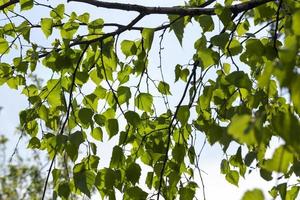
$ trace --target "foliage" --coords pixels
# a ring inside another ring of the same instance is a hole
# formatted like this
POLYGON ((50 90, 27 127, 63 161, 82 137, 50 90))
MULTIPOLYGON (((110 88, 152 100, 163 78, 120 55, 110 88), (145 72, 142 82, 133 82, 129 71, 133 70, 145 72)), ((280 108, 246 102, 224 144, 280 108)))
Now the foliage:
MULTIPOLYGON (((300 93, 299 54, 300 42, 300 2, 292 0, 259 0, 236 2, 232 0, 219 1, 189 0, 184 6, 166 7, 153 7, 98 1, 73 0, 59 4, 28 0, 1 0, 1 16, 7 19, 0 29, 0 85, 6 84, 9 88, 20 90, 28 99, 30 107, 20 112, 20 127, 30 138, 28 148, 46 152, 50 159, 49 172, 45 177, 42 199, 44 200, 49 181, 53 183, 53 197, 67 199, 74 195, 85 195, 89 197, 97 191, 101 196, 116 199, 116 191, 120 192, 124 199, 144 199, 154 197, 168 199, 193 199, 200 187, 197 171, 201 152, 198 135, 204 135, 209 143, 221 145, 225 154, 230 146, 237 146, 236 154, 226 156, 221 162, 221 172, 228 182, 238 186, 240 177, 244 177, 254 168, 259 170, 262 178, 269 181, 275 178, 275 173, 280 174, 283 183, 274 186, 270 191, 270 196, 285 199, 296 199, 299 191, 299 181, 291 186, 287 181, 293 176, 300 177, 300 139, 299 135, 300 93), (184 33, 192 22, 201 28, 200 38, 195 41, 195 52, 192 64, 173 66, 175 81, 167 82, 160 63, 160 75, 153 76, 154 67, 148 57, 160 32, 159 55, 163 49, 162 44, 166 31, 173 31, 182 46, 184 33), (80 5, 90 4, 101 8, 136 11, 140 14, 126 25, 107 23, 101 18, 95 19, 88 11, 81 13, 67 12, 69 4, 80 5), (169 23, 153 28, 135 25, 146 16, 153 14, 168 15, 169 23), (110 140, 115 141, 109 166, 101 165, 99 145, 110 140), (277 147, 272 157, 265 156, 273 138, 280 138, 284 143, 277 147), (52 73, 41 86, 32 82, 30 76, 41 73, 52 73), (118 42, 118 37, 132 30, 139 36, 134 40, 127 38, 118 42), (66 158, 72 168, 66 172, 63 165, 55 164, 55 160, 66 158), (48 10, 37 22, 30 18, 39 9, 48 10), (43 34, 50 46, 39 44, 37 37, 43 34), (176 106, 169 103, 172 97, 176 97, 176 106), (177 90, 178 85, 185 87, 181 92, 177 90), (94 89, 85 93, 87 87, 94 89), (217 29, 218 20, 222 29, 217 29)), ((243 199, 265 199, 262 193, 258 188, 245 193, 243 199)), ((14 182, 20 177, 10 177, 14 182)))
MULTIPOLYGON (((40 163, 39 155, 35 155, 31 160, 26 162, 19 156, 18 152, 15 152, 17 159, 14 163, 10 162, 8 163, 2 162, 0 166, 0 199, 14 200, 15 199, 40 199, 41 195, 40 191, 42 190, 43 186, 44 180, 40 172, 40 166, 37 165, 40 163)), ((8 141, 6 137, 0 134, 0 143, 1 157, 5 161, 6 147, 8 141)))

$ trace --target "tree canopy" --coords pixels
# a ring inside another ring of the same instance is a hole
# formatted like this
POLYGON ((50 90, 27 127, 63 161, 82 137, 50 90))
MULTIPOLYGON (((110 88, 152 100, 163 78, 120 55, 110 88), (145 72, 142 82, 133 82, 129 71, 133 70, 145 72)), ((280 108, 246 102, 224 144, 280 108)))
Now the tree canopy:
MULTIPOLYGON (((0 179, 11 178, 10 184, 17 187, 19 181, 25 182, 37 180, 40 184, 35 187, 29 184, 30 192, 25 198, 38 199, 58 198, 65 199, 75 199, 79 196, 91 197, 97 192, 102 198, 115 199, 118 192, 124 199, 205 199, 205 189, 201 174, 200 159, 203 143, 197 138, 202 137, 211 145, 221 145, 224 152, 224 159, 220 161, 220 172, 229 183, 238 186, 240 177, 247 178, 247 174, 254 170, 258 170, 262 179, 268 180, 281 179, 269 192, 270 197, 286 200, 296 199, 299 191, 300 163, 300 64, 300 0, 186 0, 183 4, 170 7, 155 7, 126 3, 91 0, 46 1, 40 0, 0 0, 0 85, 7 85, 10 89, 19 91, 26 96, 29 106, 20 112, 19 117, 21 134, 29 138, 27 147, 38 153, 46 153, 49 162, 46 176, 41 176, 35 166, 22 168, 31 175, 32 179, 18 179, 23 170, 12 168, 0 179), (200 28, 199 36, 194 42, 193 57, 174 66, 168 66, 167 74, 163 65, 163 42, 169 31, 175 35, 178 43, 183 47, 183 37, 191 24, 200 28), (133 13, 133 17, 127 24, 115 23, 101 17, 102 10, 116 10, 133 13), (112 148, 104 150, 112 153, 108 165, 103 165, 99 152, 104 151, 99 145, 113 140, 112 148), (168 17, 168 22, 161 21, 159 26, 150 27, 142 23, 144 18, 163 15, 168 17), (274 138, 280 141, 271 156, 266 155, 274 138), (150 59, 154 50, 158 56, 158 67, 150 59), (81 12, 70 11, 69 6, 82 7, 81 12), (235 148, 235 154, 227 154, 230 146, 235 148), (99 14, 92 17, 91 9, 99 14), (135 33, 134 39, 126 34, 135 33), (299 180, 290 182, 293 177, 299 180)), ((246 191, 242 199, 265 199, 260 188, 246 191)), ((2 185, 3 197, 9 199, 13 192, 2 185)), ((5 139, 1 138, 2 145, 5 139)))

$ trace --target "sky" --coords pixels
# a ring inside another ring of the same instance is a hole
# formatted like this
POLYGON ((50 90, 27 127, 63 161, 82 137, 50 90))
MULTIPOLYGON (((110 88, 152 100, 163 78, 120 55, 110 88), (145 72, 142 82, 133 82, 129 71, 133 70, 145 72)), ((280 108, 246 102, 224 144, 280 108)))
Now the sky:
MULTIPOLYGON (((262 188, 265 194, 275 182, 267 182, 262 180, 259 175, 259 172, 254 170, 251 174, 247 174, 246 179, 240 178, 239 187, 233 186, 226 181, 224 176, 220 174, 220 163, 224 156, 219 145, 210 146, 208 143, 205 147, 200 159, 200 167, 205 173, 202 174, 204 179, 206 198, 207 200, 226 199, 236 200, 241 199, 242 195, 246 190, 256 188, 262 188)), ((201 36, 201 30, 198 24, 194 23, 188 26, 185 30, 182 48, 172 32, 165 35, 163 42, 163 68, 166 80, 171 84, 174 80, 174 71, 176 64, 187 64, 191 59, 194 52, 194 41, 201 36)), ((14 147, 18 140, 18 135, 14 134, 16 125, 18 124, 18 112, 28 106, 25 96, 20 95, 20 91, 14 91, 5 86, 0 86, 0 106, 4 108, 0 112, 0 134, 6 135, 10 140, 7 152, 7 156, 11 155, 14 147)), ((84 6, 80 3, 70 3, 66 11, 69 13, 73 11, 78 13, 89 12, 92 18, 103 18, 105 22, 117 22, 123 24, 130 22, 137 14, 132 12, 128 12, 102 9, 90 6, 84 6)), ((139 0, 117 1, 113 2, 133 3, 152 6, 167 6, 182 5, 185 1, 175 0, 139 0)), ((153 27, 160 25, 164 22, 168 21, 166 16, 156 15, 151 15, 142 20, 138 25, 143 25, 153 27)), ((159 64, 158 46, 160 33, 157 33, 153 43, 153 48, 150 53, 150 67, 157 67, 159 64)), ((100 152, 101 162, 109 162, 110 157, 110 153, 104 150, 116 141, 112 140, 99 146, 100 152)), ((183 86, 181 87, 171 88, 171 93, 175 95, 170 99, 171 104, 176 105, 179 100, 178 91, 182 90, 183 86)), ((137 38, 136 33, 132 32, 122 34, 119 40, 126 39, 133 39, 137 38)), ((26 148, 26 140, 22 140, 18 148, 22 152, 30 152, 26 148)), ((42 43, 47 43, 45 37, 37 33, 31 35, 38 41, 45 41, 42 43)), ((40 11, 34 17, 38 20, 46 12, 40 11)), ((43 70, 38 73, 43 74, 42 77, 46 79, 50 76, 43 70)), ((197 195, 198 199, 202 199, 201 194, 201 189, 197 195)), ((237 146, 232 146, 231 151, 235 151, 237 146)), ((204 139, 202 135, 202 141, 199 146, 203 143, 204 139)), ((218 22, 215 27, 218 29, 218 22)), ((51 1, 57 3, 61 1, 51 1)), ((197 181, 201 186, 199 179, 197 181)))

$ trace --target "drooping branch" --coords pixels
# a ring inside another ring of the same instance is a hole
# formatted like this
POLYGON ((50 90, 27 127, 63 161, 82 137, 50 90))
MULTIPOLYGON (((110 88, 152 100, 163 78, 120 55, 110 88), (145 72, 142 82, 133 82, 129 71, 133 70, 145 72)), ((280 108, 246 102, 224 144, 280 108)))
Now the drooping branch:
MULTIPOLYGON (((126 11, 134 11, 145 14, 145 15, 154 14, 171 14, 185 16, 193 16, 205 14, 208 15, 216 15, 215 10, 214 8, 210 8, 188 7, 182 7, 178 6, 170 7, 151 7, 134 4, 116 3, 110 2, 106 2, 94 0, 88 0, 90 1, 82 0, 70 0, 67 2, 77 2, 89 4, 98 7, 110 9, 114 9, 126 11)), ((234 5, 230 6, 229 8, 233 14, 244 12, 243 11, 249 10, 256 7, 266 3, 270 2, 275 0, 251 0, 251 1, 234 5)))

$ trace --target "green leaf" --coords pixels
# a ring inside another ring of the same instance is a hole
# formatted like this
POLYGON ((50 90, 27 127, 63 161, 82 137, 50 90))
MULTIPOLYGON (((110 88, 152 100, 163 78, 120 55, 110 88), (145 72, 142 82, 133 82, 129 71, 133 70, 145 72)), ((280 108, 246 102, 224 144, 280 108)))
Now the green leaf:
POLYGON ((219 59, 219 54, 215 52, 211 49, 205 48, 201 49, 200 48, 197 52, 197 54, 200 59, 204 69, 208 67, 217 63, 219 59))
POLYGON ((236 86, 236 87, 243 88, 250 90, 252 87, 252 83, 248 76, 245 72, 241 71, 235 71, 226 76, 226 80, 230 83, 236 86))
POLYGON ((158 87, 158 91, 162 94, 167 95, 171 95, 170 88, 169 84, 165 82, 161 81, 160 80, 158 87))
POLYGON ((239 178, 239 174, 238 172, 234 170, 230 170, 226 175, 225 177, 228 182, 236 186, 238 186, 239 178))
POLYGON ((128 40, 123 40, 121 43, 121 49, 124 54, 126 57, 130 56, 135 55, 137 51, 137 46, 136 48, 135 42, 128 40))
POLYGON ((252 118, 248 115, 236 115, 231 119, 231 123, 229 125, 228 130, 228 134, 232 136, 236 139, 241 143, 245 143, 251 145, 256 144, 257 142, 254 131, 250 124, 252 118))
POLYGON ((99 141, 102 141, 103 139, 103 133, 101 127, 97 127, 93 129, 91 133, 91 136, 95 139, 99 141))
POLYGON ((62 38, 67 39, 73 39, 73 36, 77 31, 79 27, 79 24, 75 22, 68 22, 64 24, 61 30, 61 34, 62 38))
POLYGON ((97 110, 98 106, 98 102, 99 100, 98 96, 96 96, 93 92, 92 94, 86 95, 83 100, 84 107, 85 106, 93 110, 97 110))
POLYGON ((74 180, 75 188, 81 190, 79 191, 83 193, 86 195, 90 198, 91 196, 91 191, 94 184, 96 175, 95 174, 93 171, 89 170, 82 170, 82 171, 74 173, 74 180))
POLYGON ((242 198, 242 200, 263 200, 265 199, 263 193, 260 189, 252 189, 254 190, 249 190, 245 192, 242 198))
POLYGON ((145 182, 148 188, 151 189, 152 187, 154 173, 152 172, 148 172, 146 177, 146 181, 145 182))
POLYGON ((135 99, 135 106, 139 109, 147 112, 151 112, 152 110, 153 98, 151 94, 147 93, 140 93, 135 99))
POLYGON ((289 172, 288 171, 289 167, 293 160, 293 154, 289 151, 283 146, 279 146, 275 151, 271 159, 266 160, 263 164, 264 168, 267 170, 271 171, 275 171, 285 173, 289 172))
POLYGON ((196 163, 195 162, 195 160, 196 154, 195 149, 192 145, 188 150, 188 156, 191 163, 192 164, 196 163))
POLYGON ((141 169, 139 165, 135 163, 131 163, 128 167, 125 172, 126 178, 128 180, 134 185, 139 182, 139 179, 141 175, 141 169))
POLYGON ((154 33, 154 29, 146 28, 144 28, 142 32, 142 33, 144 48, 149 51, 151 48, 153 40, 154 33))
POLYGON ((172 151, 172 155, 174 159, 177 163, 182 163, 184 159, 186 151, 185 153, 185 149, 184 145, 180 144, 176 144, 172 151))
POLYGON ((3 38, 0 37, 0 54, 8 53, 9 52, 8 49, 9 46, 7 41, 3 38))
POLYGON ((48 91, 51 91, 47 97, 47 100, 50 105, 54 107, 56 107, 62 105, 61 88, 60 84, 60 80, 56 79, 52 79, 47 82, 47 87, 48 91))
POLYGON ((183 126, 184 125, 187 123, 190 116, 190 113, 189 106, 185 105, 186 106, 180 106, 178 110, 177 117, 177 118, 180 122, 183 126))
POLYGON ((299 186, 294 186, 289 190, 287 191, 286 195, 285 200, 295 200, 297 199, 299 192, 299 188, 300 190, 299 186))
POLYGON ((109 138, 111 138, 119 132, 119 128, 117 119, 108 119, 105 123, 105 127, 107 134, 108 132, 109 138))
POLYGON ((226 174, 229 173, 230 169, 229 162, 225 159, 223 159, 221 163, 220 168, 222 174, 226 174))
POLYGON ((41 21, 41 28, 47 39, 52 33, 53 25, 53 20, 50 18, 42 18, 41 21))
POLYGON ((20 3, 21 11, 26 10, 30 10, 33 6, 33 0, 20 0, 20 3))
POLYGON ((279 192, 281 199, 286 199, 287 187, 287 183, 282 183, 280 184, 276 187, 279 192))
POLYGON ((115 146, 113 149, 113 150, 110 162, 110 168, 118 168, 122 166, 123 166, 125 159, 124 152, 123 154, 123 149, 119 146, 115 146))
MULTIPOLYGON (((99 18, 99 19, 94 20, 89 23, 88 26, 89 34, 101 34, 102 32, 103 25, 104 23, 103 19, 99 18)), ((99 36, 94 36, 97 37, 99 36)))
POLYGON ((101 190, 105 188, 110 190, 111 189, 113 188, 116 178, 116 174, 112 169, 108 168, 103 168, 105 169, 101 169, 98 173, 95 180, 95 185, 97 188, 97 189, 101 191, 101 190))
POLYGON ((81 131, 77 131, 75 132, 71 134, 70 133, 69 139, 72 145, 74 145, 77 149, 79 146, 79 145, 85 141, 85 137, 83 132, 81 131))
POLYGON ((171 24, 170 29, 171 30, 173 30, 181 46, 182 46, 182 42, 184 31, 185 24, 184 23, 184 17, 176 15, 170 15, 168 16, 171 24))
POLYGON ((227 55, 232 56, 233 56, 237 55, 242 52, 243 48, 241 44, 238 40, 234 39, 229 43, 229 40, 226 46, 226 48, 227 50, 228 48, 227 55))
POLYGON ((203 31, 203 33, 211 31, 215 30, 214 29, 214 23, 211 16, 209 15, 202 15, 196 18, 197 23, 198 21, 203 31))
POLYGON ((40 140, 36 137, 32 137, 30 140, 28 145, 27 148, 35 149, 39 149, 41 145, 40 142, 40 140))
POLYGON ((121 86, 120 86, 117 91, 117 95, 119 103, 121 106, 123 103, 127 103, 128 104, 131 97, 131 92, 129 87, 121 86))
POLYGON ((229 8, 228 7, 224 7, 220 4, 218 2, 215 6, 215 12, 218 16, 219 18, 222 22, 225 27, 227 27, 230 22, 232 22, 231 15, 232 14, 229 8))
POLYGON ((90 18, 90 14, 88 13, 84 13, 80 15, 76 18, 81 22, 86 23, 88 23, 90 18))
POLYGON ((211 38, 211 43, 214 45, 219 47, 224 50, 226 48, 226 44, 228 43, 230 35, 229 34, 225 32, 226 33, 223 33, 216 35, 211 38))
POLYGON ((83 125, 88 126, 93 123, 92 120, 93 115, 94 113, 92 112, 94 111, 88 108, 83 108, 79 110, 78 113, 78 117, 80 121, 83 125))
POLYGON ((238 24, 237 29, 238 36, 242 36, 243 35, 249 30, 250 25, 247 19, 246 21, 238 24))
POLYGON ((59 182, 58 191, 58 195, 61 197, 65 197, 63 198, 68 199, 69 195, 70 195, 71 191, 69 184, 66 182, 61 182, 60 184, 59 182))
POLYGON ((180 197, 179 199, 182 200, 193 200, 195 196, 195 191, 190 188, 186 187, 182 188, 181 187, 179 191, 180 197))
POLYGON ((260 175, 263 179, 267 181, 271 181, 273 179, 272 174, 273 173, 262 168, 260 170, 260 175))
POLYGON ((60 4, 52 10, 50 11, 50 15, 53 19, 58 20, 59 20, 64 18, 65 6, 64 4, 60 4))
POLYGON ((139 114, 133 111, 128 111, 125 113, 125 117, 127 121, 127 122, 135 127, 136 127, 140 124, 141 120, 139 115, 137 115, 139 114))
POLYGON ((300 10, 299 10, 293 14, 292 29, 294 32, 294 34, 299 36, 300 34, 300 10))
POLYGON ((56 169, 53 169, 51 173, 52 173, 53 181, 53 182, 55 185, 58 181, 61 174, 61 170, 54 168, 56 169))
POLYGON ((146 192, 145 192, 140 188, 136 186, 134 187, 128 188, 125 192, 124 196, 124 200, 146 200, 146 199, 148 195, 146 192))

